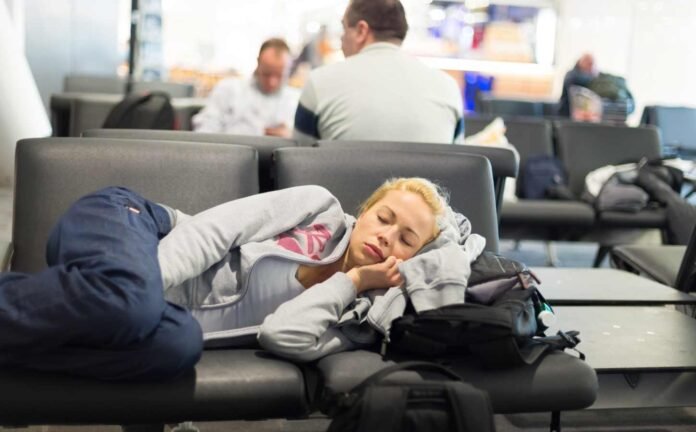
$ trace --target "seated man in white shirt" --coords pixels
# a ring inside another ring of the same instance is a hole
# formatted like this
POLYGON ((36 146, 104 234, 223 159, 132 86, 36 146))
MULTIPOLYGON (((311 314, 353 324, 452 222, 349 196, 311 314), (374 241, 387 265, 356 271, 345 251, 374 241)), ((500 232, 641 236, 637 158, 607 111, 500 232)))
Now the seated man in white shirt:
POLYGON ((291 136, 294 117, 299 97, 299 91, 286 85, 291 61, 288 44, 281 39, 273 38, 264 42, 260 48, 257 67, 252 78, 247 79, 229 78, 218 83, 209 97, 209 101, 200 113, 193 117, 194 130, 200 132, 221 133, 245 135, 264 135, 286 137, 291 136))

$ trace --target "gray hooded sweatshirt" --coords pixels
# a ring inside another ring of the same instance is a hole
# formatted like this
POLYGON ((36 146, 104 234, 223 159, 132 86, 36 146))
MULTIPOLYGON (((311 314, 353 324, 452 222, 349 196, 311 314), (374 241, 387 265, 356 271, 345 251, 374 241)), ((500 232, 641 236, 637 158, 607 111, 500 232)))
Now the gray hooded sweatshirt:
POLYGON ((174 229, 160 242, 158 253, 166 300, 188 307, 203 329, 208 346, 236 346, 256 336, 261 346, 279 355, 296 360, 310 361, 332 353, 372 344, 379 334, 387 336, 391 321, 404 313, 407 295, 418 311, 463 302, 471 263, 486 246, 483 238, 471 233, 470 223, 462 216, 450 211, 439 222, 442 233, 413 258, 402 263, 399 268, 405 282, 404 287, 370 292, 368 296, 358 298, 351 280, 345 273, 339 272, 283 304, 259 326, 231 329, 227 317, 234 311, 231 307, 247 293, 251 269, 263 257, 279 257, 307 265, 322 265, 337 261, 347 249, 355 219, 343 212, 337 199, 321 186, 300 186, 243 198, 214 207, 192 217, 169 208, 174 229))

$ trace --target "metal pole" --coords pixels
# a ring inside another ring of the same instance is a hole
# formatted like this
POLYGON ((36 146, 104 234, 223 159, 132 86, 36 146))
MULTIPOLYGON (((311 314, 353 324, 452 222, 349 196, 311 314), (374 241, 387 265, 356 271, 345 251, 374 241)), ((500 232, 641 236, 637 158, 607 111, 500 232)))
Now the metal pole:
POLYGON ((129 94, 132 90, 134 79, 134 73, 136 65, 136 58, 138 42, 138 25, 139 19, 138 0, 131 0, 131 17, 129 49, 128 70, 128 75, 126 85, 126 94, 129 94))

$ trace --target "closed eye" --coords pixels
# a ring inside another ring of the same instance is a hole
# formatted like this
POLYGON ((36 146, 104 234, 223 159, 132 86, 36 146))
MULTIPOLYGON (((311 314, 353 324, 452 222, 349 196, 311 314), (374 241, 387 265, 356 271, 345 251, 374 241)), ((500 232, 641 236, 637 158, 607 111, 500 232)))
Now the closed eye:
POLYGON ((412 243, 408 241, 405 237, 401 236, 401 238, 400 238, 403 243, 409 247, 413 247, 412 243))

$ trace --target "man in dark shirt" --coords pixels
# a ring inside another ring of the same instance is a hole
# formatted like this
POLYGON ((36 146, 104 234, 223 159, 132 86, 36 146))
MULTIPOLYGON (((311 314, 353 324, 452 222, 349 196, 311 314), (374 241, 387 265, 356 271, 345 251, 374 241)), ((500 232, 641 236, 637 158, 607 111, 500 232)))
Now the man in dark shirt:
POLYGON ((569 117, 570 115, 570 99, 569 90, 571 86, 576 86, 587 87, 594 78, 598 76, 598 71, 595 64, 594 58, 590 53, 585 53, 577 61, 573 69, 566 73, 564 80, 562 94, 559 103, 559 115, 569 117))

